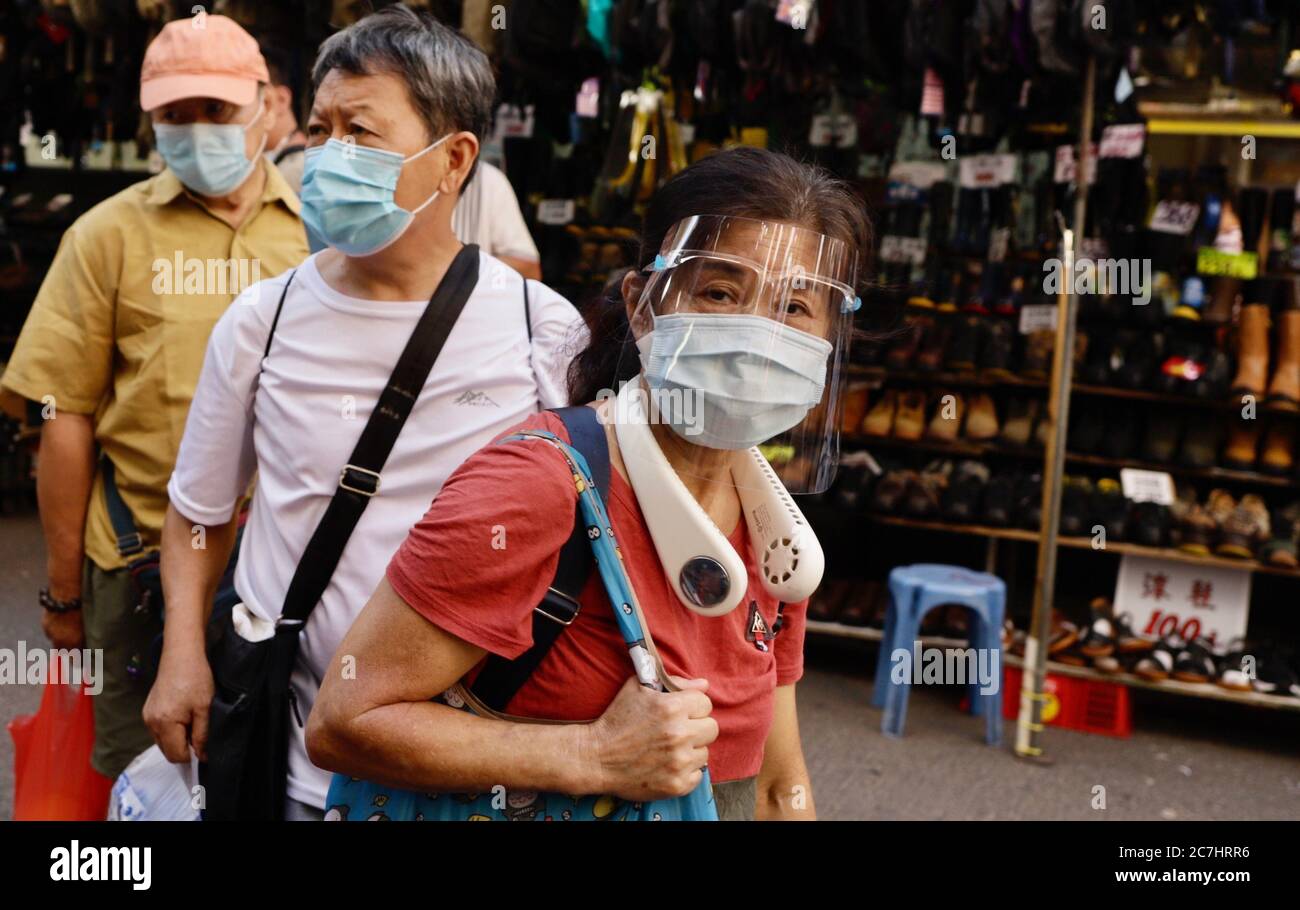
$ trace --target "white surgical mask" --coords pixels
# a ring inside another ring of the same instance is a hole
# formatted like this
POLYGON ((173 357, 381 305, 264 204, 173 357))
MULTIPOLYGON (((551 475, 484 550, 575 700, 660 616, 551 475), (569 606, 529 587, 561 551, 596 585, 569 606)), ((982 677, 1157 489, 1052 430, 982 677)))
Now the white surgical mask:
POLYGON ((799 424, 811 409, 821 402, 832 345, 826 340, 757 315, 676 313, 654 317, 653 330, 637 341, 646 382, 653 391, 681 393, 661 395, 655 400, 668 411, 660 416, 685 440, 711 448, 737 450, 756 446, 799 424), (694 416, 680 405, 686 397, 698 392, 703 412, 694 416))

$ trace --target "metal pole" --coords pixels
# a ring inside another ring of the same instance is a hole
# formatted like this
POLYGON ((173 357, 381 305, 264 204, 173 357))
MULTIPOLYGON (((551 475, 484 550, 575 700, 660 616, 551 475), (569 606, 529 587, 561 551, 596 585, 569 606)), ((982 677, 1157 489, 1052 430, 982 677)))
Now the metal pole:
POLYGON ((1055 346, 1048 404, 1049 429, 1044 466, 1042 512, 1032 622, 1026 643, 1015 748, 1017 756, 1036 759, 1043 755, 1038 743, 1041 731, 1047 653, 1055 585, 1058 529, 1076 326, 1077 307, 1073 292, 1076 249, 1084 234, 1091 136, 1093 131, 1096 61, 1090 55, 1086 64, 1072 229, 1062 229, 1062 260, 1065 278, 1059 296, 1055 346))

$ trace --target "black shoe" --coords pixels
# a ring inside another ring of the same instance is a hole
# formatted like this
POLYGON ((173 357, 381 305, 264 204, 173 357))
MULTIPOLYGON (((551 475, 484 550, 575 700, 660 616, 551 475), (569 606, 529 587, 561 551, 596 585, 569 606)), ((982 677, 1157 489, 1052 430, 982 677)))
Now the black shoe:
POLYGON ((1106 433, 1102 441, 1101 453, 1113 459, 1127 459, 1132 457, 1137 450, 1139 429, 1139 422, 1132 410, 1117 410, 1112 418, 1107 421, 1106 433))
POLYGON ((1168 507, 1154 502, 1142 502, 1133 506, 1131 517, 1132 540, 1140 544, 1153 547, 1165 547, 1169 545, 1172 516, 1168 507))
POLYGON ((975 369, 979 359, 980 343, 983 332, 984 320, 976 316, 969 316, 955 321, 949 344, 946 365, 948 369, 958 371, 971 371, 975 369))
POLYGON ((1021 528, 1038 531, 1042 524, 1042 478, 1040 474, 1035 473, 1021 477, 1017 487, 1015 506, 1015 521, 1021 528))
POLYGON ((883 514, 894 514, 898 512, 911 487, 917 478, 916 472, 909 470, 891 470, 875 485, 871 498, 872 509, 883 514))
POLYGON ((1175 654, 1175 661, 1171 674, 1177 681, 1193 683, 1207 683, 1219 679, 1219 668, 1208 641, 1199 638, 1187 643, 1185 647, 1175 654))
POLYGON ((867 465, 841 466, 833 488, 833 500, 837 506, 849 511, 855 511, 865 503, 870 493, 872 483, 875 479, 875 475, 867 465))
POLYGON ((983 503, 983 520, 991 526, 1003 527, 1011 525, 1019 479, 1016 475, 1001 474, 992 478, 984 490, 983 503))
POLYGON ((1129 501, 1124 497, 1119 482, 1110 478, 1103 478, 1097 482, 1090 499, 1090 506, 1093 524, 1099 524, 1105 529, 1107 540, 1120 541, 1127 539, 1129 524, 1129 501))
POLYGON ((1138 332, 1124 337, 1122 361, 1114 372, 1118 384, 1131 389, 1146 389, 1153 378, 1161 361, 1160 356, 1163 345, 1163 336, 1157 332, 1138 332))
POLYGON ((1083 536, 1089 534, 1091 529, 1091 499, 1093 491, 1092 484, 1087 478, 1068 477, 1063 479, 1061 499, 1059 530, 1061 534, 1068 536, 1083 536))
POLYGON ((1068 438, 1068 451, 1084 454, 1095 454, 1100 448, 1106 428, 1104 419, 1100 410, 1090 408, 1086 411, 1081 410, 1072 416, 1068 438))
POLYGON ((918 518, 930 518, 939 516, 943 496, 946 491, 954 470, 953 461, 944 459, 937 459, 929 464, 911 485, 903 501, 903 510, 907 515, 918 518))
POLYGON ((943 515, 949 520, 961 523, 975 523, 978 518, 979 505, 990 477, 990 471, 986 465, 978 461, 964 460, 957 464, 942 498, 943 515))
POLYGON ((1221 400, 1227 395, 1232 377, 1231 368, 1231 360, 1225 352, 1217 348, 1213 348, 1206 357, 1204 373, 1193 383, 1193 394, 1198 398, 1212 400, 1221 400))
POLYGON ((1011 375, 1010 367, 1015 338, 1016 334, 1011 323, 1002 319, 990 320, 986 322, 985 336, 979 360, 979 366, 982 371, 994 376, 1011 375))
POLYGON ((1167 413, 1156 413, 1150 417, 1141 453, 1147 460, 1159 463, 1171 463, 1177 451, 1181 433, 1181 423, 1177 416, 1167 413))

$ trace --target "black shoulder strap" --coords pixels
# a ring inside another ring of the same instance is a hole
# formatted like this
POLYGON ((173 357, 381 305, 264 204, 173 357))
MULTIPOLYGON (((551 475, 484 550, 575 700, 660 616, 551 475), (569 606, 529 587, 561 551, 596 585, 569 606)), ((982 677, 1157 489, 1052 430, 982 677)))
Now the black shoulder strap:
POLYGON ((143 541, 129 508, 121 496, 115 481, 115 465, 105 453, 102 457, 103 489, 108 514, 116 540, 116 546, 119 556, 125 558, 138 554, 144 549, 143 541))
MULTIPOLYGON (((580 609, 579 597, 592 571, 594 559, 581 512, 577 510, 571 535, 561 549, 555 577, 541 602, 535 607, 532 618, 532 647, 518 658, 510 660, 495 654, 489 655, 471 688, 475 696, 494 711, 503 712, 525 681, 529 678, 566 627, 572 624, 580 609)), ((552 410, 565 423, 572 447, 582 454, 591 470, 598 491, 607 502, 610 477, 610 459, 604 428, 593 409, 584 405, 552 410)))
POLYGON ((380 472, 440 352, 478 281, 479 255, 477 245, 466 244, 456 256, 420 318, 348 461, 340 472, 339 483, 326 510, 300 558, 285 599, 277 630, 286 629, 296 633, 303 625, 325 591, 354 528, 371 499, 380 489, 380 472))
POLYGON ((269 331, 264 349, 263 360, 269 355, 270 349, 275 335, 282 309, 286 299, 288 290, 296 274, 296 268, 290 272, 290 274, 282 290, 269 331))

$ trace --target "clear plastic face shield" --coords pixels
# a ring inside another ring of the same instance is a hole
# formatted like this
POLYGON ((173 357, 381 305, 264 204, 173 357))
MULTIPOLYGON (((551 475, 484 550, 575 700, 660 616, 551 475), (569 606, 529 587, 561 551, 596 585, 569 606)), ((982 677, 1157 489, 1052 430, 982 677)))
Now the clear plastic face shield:
POLYGON ((719 216, 694 216, 671 228, 646 280, 631 320, 639 351, 645 409, 652 423, 666 424, 673 432, 657 434, 662 446, 674 446, 678 473, 690 472, 691 457, 716 464, 716 450, 741 451, 757 445, 790 493, 824 492, 833 478, 837 458, 843 372, 855 310, 861 305, 856 290, 857 251, 843 241, 788 223, 719 216))

